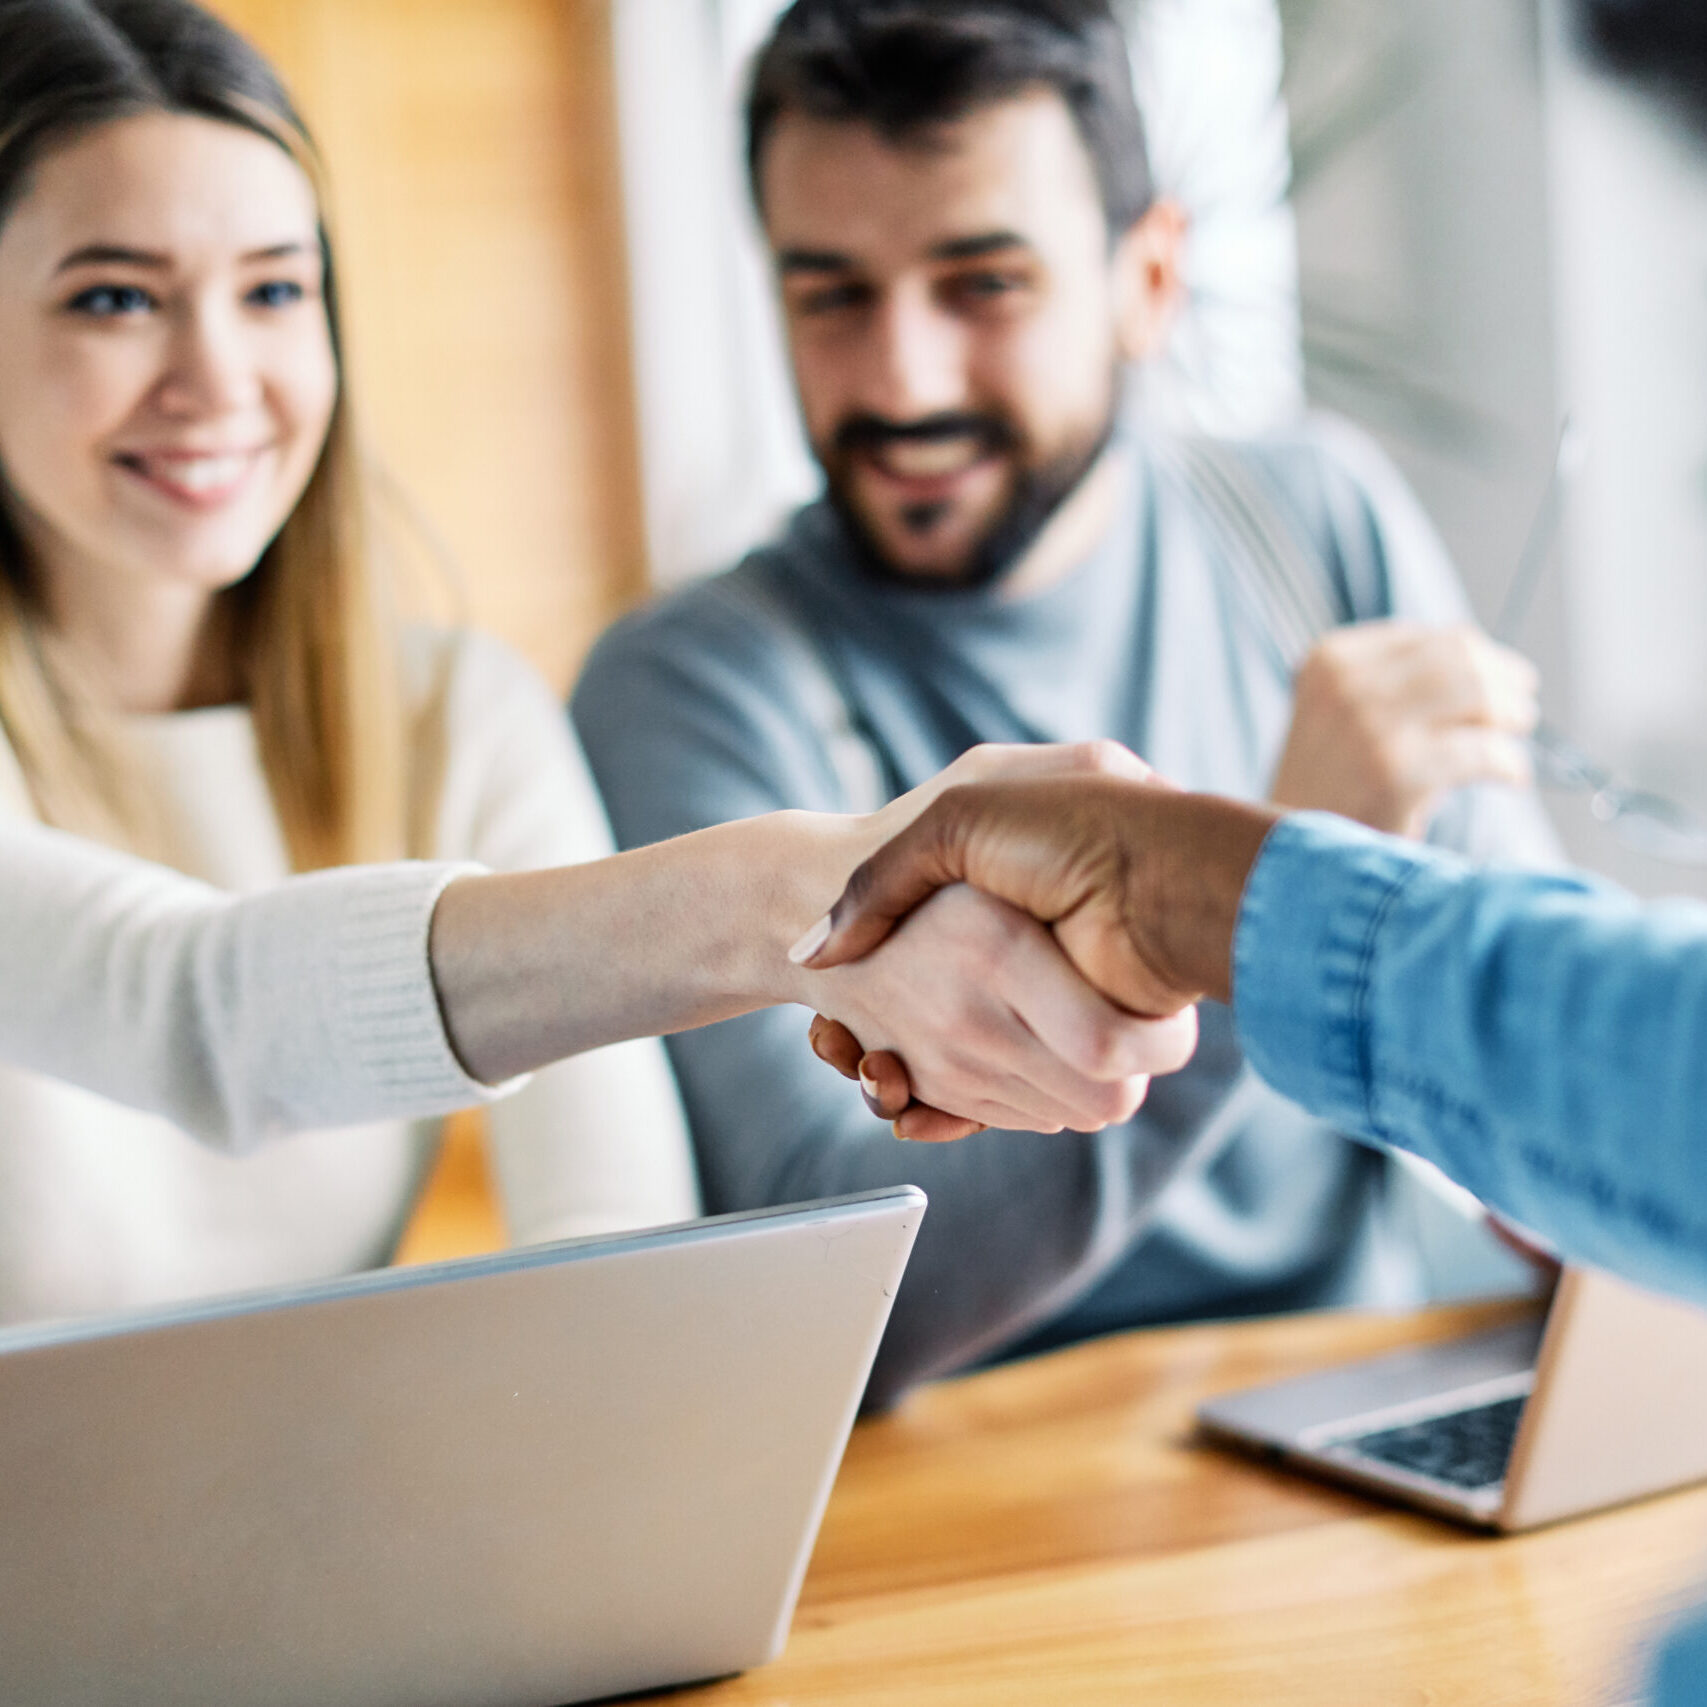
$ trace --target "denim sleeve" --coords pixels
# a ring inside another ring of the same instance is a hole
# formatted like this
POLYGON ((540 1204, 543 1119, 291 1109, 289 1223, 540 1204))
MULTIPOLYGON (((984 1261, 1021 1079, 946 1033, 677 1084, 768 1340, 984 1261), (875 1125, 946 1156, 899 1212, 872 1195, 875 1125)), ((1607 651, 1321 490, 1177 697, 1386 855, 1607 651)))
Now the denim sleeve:
POLYGON ((1677 1629, 1663 1645, 1654 1663, 1649 1681, 1652 1707, 1703 1707, 1707 1702, 1707 1613, 1699 1612, 1677 1629))
POLYGON ((1467 866, 1455 858, 1373 834, 1322 814, 1298 814, 1273 831, 1246 888, 1234 950, 1235 1013, 1247 1057, 1272 1086, 1338 1125, 1427 1158, 1497 1209, 1553 1239, 1568 1256, 1618 1270, 1654 1286, 1707 1300, 1707 907, 1683 901, 1644 906, 1618 890, 1586 880, 1467 866))

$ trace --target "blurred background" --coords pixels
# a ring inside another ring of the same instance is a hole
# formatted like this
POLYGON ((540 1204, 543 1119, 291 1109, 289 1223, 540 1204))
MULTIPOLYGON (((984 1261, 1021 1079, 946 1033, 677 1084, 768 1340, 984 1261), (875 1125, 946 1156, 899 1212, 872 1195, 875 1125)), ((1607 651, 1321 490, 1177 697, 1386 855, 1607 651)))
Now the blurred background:
MULTIPOLYGON (((1408 474, 1446 538, 1485 621, 1495 621, 1546 488, 1560 421, 1569 413, 1583 446, 1561 533, 1520 635, 1545 672, 1549 718, 1618 772, 1707 809, 1707 153, 1698 119, 1649 78, 1613 73, 1586 44, 1577 0, 1122 0, 1160 181, 1192 214, 1191 308, 1140 406, 1161 420, 1218 431, 1257 431, 1315 405, 1348 415, 1376 433, 1408 474)), ((739 168, 738 96, 745 59, 779 7, 775 0, 215 0, 282 65, 330 159, 364 431, 421 554, 455 566, 465 613, 519 646, 563 689, 598 629, 646 591, 728 563, 816 484, 800 445, 739 168)), ((1707 874, 1632 852, 1595 820, 1584 796, 1549 796, 1573 854, 1646 892, 1707 889, 1707 874)))

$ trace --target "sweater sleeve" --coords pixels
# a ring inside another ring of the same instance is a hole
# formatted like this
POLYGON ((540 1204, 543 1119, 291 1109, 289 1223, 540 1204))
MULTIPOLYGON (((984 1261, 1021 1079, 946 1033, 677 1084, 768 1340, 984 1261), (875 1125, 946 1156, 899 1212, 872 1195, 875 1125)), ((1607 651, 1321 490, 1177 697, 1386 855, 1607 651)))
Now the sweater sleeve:
POLYGON ((474 866, 417 863, 310 874, 254 896, 236 897, 161 867, 36 824, 11 821, 0 827, 0 1054, 10 1063, 51 1075, 173 1121, 204 1143, 238 1153, 289 1131, 449 1111, 496 1094, 464 1073, 448 1043, 432 982, 427 950, 431 914, 446 883, 474 866))
MULTIPOLYGON (((510 1237, 523 1243, 689 1220, 699 1212, 699 1196, 683 1112, 666 1056, 656 1039, 640 1039, 594 1050, 541 1070, 514 1096, 494 1106, 490 1118, 495 1168, 510 1237)), ((463 634, 454 641, 443 710, 446 753, 435 850, 505 872, 578 863, 614 852, 605 812, 563 708, 528 663, 484 634, 463 634)))

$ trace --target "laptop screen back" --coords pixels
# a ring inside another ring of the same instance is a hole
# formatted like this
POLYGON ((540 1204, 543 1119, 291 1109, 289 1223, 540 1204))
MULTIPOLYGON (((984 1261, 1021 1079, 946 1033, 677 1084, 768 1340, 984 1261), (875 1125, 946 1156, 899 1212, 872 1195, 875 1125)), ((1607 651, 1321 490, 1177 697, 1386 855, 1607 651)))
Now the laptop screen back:
POLYGON ((745 1669, 781 1648, 810 1547, 922 1209, 922 1194, 905 1189, 838 1203, 384 1274, 114 1322, 0 1336, 0 1645, 8 1706, 155 1707, 409 1702, 424 1707, 537 1707, 745 1669))

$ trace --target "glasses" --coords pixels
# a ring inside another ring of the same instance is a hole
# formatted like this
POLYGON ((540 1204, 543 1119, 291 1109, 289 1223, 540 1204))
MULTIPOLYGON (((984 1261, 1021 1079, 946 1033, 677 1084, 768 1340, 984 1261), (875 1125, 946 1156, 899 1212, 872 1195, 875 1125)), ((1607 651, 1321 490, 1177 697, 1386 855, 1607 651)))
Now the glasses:
MULTIPOLYGON (((1530 743, 1538 779, 1546 786, 1588 796, 1590 813, 1630 848, 1667 863, 1707 868, 1707 820, 1665 795, 1627 783, 1544 720, 1531 732, 1530 743)), ((1548 480, 1492 634, 1499 643, 1513 646, 1526 617, 1561 522, 1569 487, 1580 469, 1584 457, 1582 438, 1568 417, 1562 426, 1548 480)))

